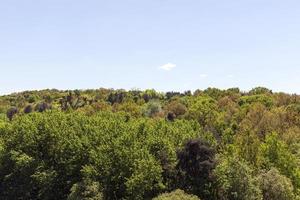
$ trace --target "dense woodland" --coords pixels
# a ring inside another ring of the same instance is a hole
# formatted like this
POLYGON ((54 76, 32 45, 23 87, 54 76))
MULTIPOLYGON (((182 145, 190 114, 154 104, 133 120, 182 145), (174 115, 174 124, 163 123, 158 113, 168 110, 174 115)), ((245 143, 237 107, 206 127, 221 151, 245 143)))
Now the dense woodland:
POLYGON ((160 93, 153 90, 117 90, 107 89, 64 91, 55 90, 29 91, 0 97, 0 200, 7 200, 113 200, 117 199, 136 200, 148 199, 163 200, 300 200, 300 96, 273 92, 267 88, 259 87, 245 93, 236 88, 221 90, 214 88, 192 92, 188 91, 183 93, 175 92, 160 93))

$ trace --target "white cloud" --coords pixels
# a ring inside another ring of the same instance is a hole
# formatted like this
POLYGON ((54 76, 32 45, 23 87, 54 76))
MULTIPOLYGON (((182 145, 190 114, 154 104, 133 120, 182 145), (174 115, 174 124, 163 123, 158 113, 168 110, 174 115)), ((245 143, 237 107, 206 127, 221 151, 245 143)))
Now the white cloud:
POLYGON ((205 78, 209 75, 206 74, 200 74, 200 78, 205 78))
POLYGON ((230 74, 226 76, 229 78, 234 78, 234 75, 230 74))
POLYGON ((160 66, 159 68, 166 71, 169 71, 176 67, 176 65, 171 63, 167 63, 167 64, 160 66))

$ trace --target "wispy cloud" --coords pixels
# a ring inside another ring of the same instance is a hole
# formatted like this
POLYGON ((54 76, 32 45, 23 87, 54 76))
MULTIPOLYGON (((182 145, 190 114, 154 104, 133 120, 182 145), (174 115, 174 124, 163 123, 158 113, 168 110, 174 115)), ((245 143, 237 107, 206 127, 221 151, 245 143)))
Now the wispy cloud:
POLYGON ((176 64, 168 63, 166 64, 165 64, 159 67, 159 69, 165 70, 166 71, 170 71, 176 67, 176 64))
POLYGON ((200 78, 205 78, 209 76, 206 74, 200 74, 200 78))

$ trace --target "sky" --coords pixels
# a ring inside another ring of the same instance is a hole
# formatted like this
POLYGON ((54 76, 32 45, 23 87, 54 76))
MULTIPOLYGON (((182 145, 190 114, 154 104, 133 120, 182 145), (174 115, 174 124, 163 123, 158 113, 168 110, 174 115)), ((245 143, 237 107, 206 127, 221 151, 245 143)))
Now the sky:
POLYGON ((19 91, 51 88, 64 89, 108 88, 141 89, 152 88, 162 91, 180 91, 202 89, 209 87, 227 88, 236 87, 247 90, 257 86, 264 86, 276 91, 300 94, 300 0, 294 0, 108 0, 0 0, 0 95, 19 91))

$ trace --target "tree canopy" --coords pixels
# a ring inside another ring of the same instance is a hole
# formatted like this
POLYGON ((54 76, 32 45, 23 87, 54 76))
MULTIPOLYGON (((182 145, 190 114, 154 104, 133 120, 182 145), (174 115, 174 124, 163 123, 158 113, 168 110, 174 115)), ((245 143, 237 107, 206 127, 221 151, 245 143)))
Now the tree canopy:
POLYGON ((27 91, 4 96, 0 96, 0 199, 7 200, 15 199, 76 200, 105 200, 126 199, 131 200, 154 199, 250 200, 289 200, 300 199, 300 96, 273 92, 267 88, 259 87, 245 93, 236 88, 224 90, 214 88, 209 88, 203 91, 171 92, 164 93, 153 90, 118 90, 108 89, 63 91, 55 90, 27 91))

